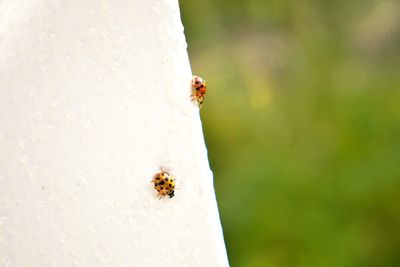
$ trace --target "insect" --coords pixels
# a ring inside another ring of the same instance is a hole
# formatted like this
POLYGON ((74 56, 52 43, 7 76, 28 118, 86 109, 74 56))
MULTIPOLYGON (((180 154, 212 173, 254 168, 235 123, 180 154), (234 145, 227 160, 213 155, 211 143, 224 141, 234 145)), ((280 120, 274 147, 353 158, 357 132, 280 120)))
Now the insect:
POLYGON ((170 198, 174 197, 175 187, 175 179, 167 172, 163 170, 161 170, 161 171, 155 174, 152 181, 154 183, 154 187, 158 194, 157 196, 160 198, 167 196, 171 197, 170 198))
POLYGON ((196 100, 199 106, 199 108, 201 108, 204 101, 205 96, 207 87, 206 85, 206 81, 202 78, 198 76, 194 75, 192 78, 192 85, 194 89, 194 93, 192 95, 192 100, 196 100))

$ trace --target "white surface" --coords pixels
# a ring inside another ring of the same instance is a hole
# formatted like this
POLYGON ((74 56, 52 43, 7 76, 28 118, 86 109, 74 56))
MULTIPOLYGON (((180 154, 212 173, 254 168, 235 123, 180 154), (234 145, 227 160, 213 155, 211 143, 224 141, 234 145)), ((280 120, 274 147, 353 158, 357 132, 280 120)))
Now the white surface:
POLYGON ((209 167, 198 109, 190 99, 191 74, 177 0, 142 0, 104 1, 0 0, 0 266, 228 266, 213 188, 212 174, 209 167), (150 180, 160 167, 166 168, 176 179, 177 190, 174 198, 158 200, 150 180))

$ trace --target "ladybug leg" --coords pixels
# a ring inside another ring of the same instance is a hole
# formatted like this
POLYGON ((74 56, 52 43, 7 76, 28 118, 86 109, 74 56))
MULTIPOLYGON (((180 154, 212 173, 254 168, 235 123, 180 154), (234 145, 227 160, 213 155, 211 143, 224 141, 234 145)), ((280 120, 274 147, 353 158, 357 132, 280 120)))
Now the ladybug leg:
POLYGON ((165 173, 169 175, 169 173, 165 168, 161 167, 160 168, 160 172, 161 172, 165 173))

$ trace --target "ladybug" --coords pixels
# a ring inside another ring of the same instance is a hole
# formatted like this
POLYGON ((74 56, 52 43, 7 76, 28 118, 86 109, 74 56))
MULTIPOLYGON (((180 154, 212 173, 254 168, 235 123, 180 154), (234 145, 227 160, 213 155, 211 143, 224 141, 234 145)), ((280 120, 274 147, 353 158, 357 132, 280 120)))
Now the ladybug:
POLYGON ((192 100, 196 100, 199 106, 199 108, 201 108, 204 101, 205 96, 207 87, 206 85, 206 81, 202 78, 198 76, 194 75, 192 78, 192 85, 194 89, 194 93, 192 95, 192 100))
POLYGON ((175 180, 169 173, 163 170, 159 171, 161 172, 154 174, 152 182, 154 183, 154 187, 158 194, 157 196, 160 198, 167 196, 171 197, 170 198, 174 197, 175 184, 174 180, 175 180))

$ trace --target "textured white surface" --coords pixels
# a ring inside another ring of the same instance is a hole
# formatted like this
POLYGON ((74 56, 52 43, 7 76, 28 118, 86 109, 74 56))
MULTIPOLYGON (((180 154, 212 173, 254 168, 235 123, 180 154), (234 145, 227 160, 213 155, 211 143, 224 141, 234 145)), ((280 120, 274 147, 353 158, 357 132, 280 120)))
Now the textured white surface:
POLYGON ((177 0, 69 1, 38 0, 0 0, 0 266, 228 266, 213 188, 212 174, 209 168, 198 108, 190 99, 191 73, 177 0), (174 198, 158 200, 150 180, 160 167, 166 168, 176 179, 177 190, 174 198))

